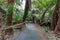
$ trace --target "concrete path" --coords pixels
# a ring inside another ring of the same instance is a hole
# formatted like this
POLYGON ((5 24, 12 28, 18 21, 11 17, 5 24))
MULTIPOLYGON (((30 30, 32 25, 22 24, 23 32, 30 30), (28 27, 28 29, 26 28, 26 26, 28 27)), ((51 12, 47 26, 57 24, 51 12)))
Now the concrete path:
POLYGON ((42 40, 42 39, 36 30, 35 25, 33 23, 29 23, 26 25, 26 29, 24 29, 21 33, 17 34, 19 35, 12 39, 13 40, 42 40))

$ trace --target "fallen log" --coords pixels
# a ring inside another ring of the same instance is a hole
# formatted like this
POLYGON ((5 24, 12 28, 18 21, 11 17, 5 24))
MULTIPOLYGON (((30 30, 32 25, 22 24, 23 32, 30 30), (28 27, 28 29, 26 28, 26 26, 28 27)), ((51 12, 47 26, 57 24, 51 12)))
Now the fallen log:
POLYGON ((14 29, 18 28, 22 28, 23 24, 24 26, 26 22, 22 22, 24 23, 21 23, 14 25, 4 28, 0 29, 0 31, 2 31, 14 28, 14 29))
POLYGON ((1 31, 3 31, 1 32, 5 35, 3 36, 8 35, 12 35, 15 31, 17 29, 21 31, 24 30, 22 29, 26 27, 25 23, 27 22, 22 22, 24 23, 21 23, 9 26, 5 28, 1 29, 0 30, 1 31))
POLYGON ((19 23, 19 24, 12 25, 2 29, 0 29, 1 32, 2 34, 1 36, 3 37, 2 39, 6 40, 6 38, 5 38, 6 36, 8 37, 10 36, 13 35, 16 30, 15 29, 19 29, 19 30, 22 30, 22 28, 23 28, 27 26, 25 24, 27 22, 19 23), (13 31, 12 28, 14 29, 14 32, 13 31), (8 35, 8 36, 7 36, 8 35))

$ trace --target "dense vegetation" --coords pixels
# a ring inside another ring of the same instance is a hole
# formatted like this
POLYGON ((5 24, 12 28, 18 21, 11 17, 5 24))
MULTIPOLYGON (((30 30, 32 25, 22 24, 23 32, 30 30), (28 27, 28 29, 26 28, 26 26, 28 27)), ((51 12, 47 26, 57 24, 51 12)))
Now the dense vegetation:
MULTIPOLYGON (((24 27, 25 25, 24 21, 25 22, 29 22, 30 23, 31 22, 35 24, 36 25, 37 24, 42 27, 43 27, 45 32, 47 32, 51 30, 53 30, 55 33, 60 35, 59 30, 60 32, 60 0, 0 0, 0 28, 4 29, 5 28, 9 29, 9 28, 12 29, 13 33, 14 31, 13 27, 10 26, 16 26, 17 23, 19 25, 18 28, 20 25, 20 23, 24 23, 24 27), (10 27, 11 27, 12 28, 10 28, 10 27)), ((21 26, 20 30, 22 28, 21 26)), ((22 26, 23 26, 23 25, 22 24, 22 26)))
MULTIPOLYGON (((5 15, 6 17, 5 18, 6 18, 6 24, 10 26, 10 25, 17 24, 17 23, 20 23, 25 21, 33 21, 34 23, 39 23, 40 25, 45 25, 45 26, 47 25, 50 26, 50 28, 54 28, 56 25, 57 24, 57 21, 56 20, 58 19, 55 17, 55 19, 56 19, 55 21, 56 21, 56 23, 54 24, 53 20, 54 21, 52 16, 55 14, 56 15, 55 13, 57 12, 55 12, 57 10, 56 8, 57 8, 57 6, 60 3, 60 0, 58 4, 57 3, 58 0, 25 0, 25 1, 24 0, 0 0, 0 8, 1 8, 6 11, 6 15, 5 15), (23 5, 23 1, 24 1, 25 3, 24 3, 24 6, 22 6, 23 5), (55 26, 54 25, 55 25, 55 26)), ((59 8, 58 8, 59 9, 59 8)))

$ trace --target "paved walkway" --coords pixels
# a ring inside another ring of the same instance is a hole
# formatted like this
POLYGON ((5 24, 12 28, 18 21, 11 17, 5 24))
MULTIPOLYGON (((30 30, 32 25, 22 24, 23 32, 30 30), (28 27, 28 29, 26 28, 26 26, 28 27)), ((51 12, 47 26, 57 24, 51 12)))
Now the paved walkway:
POLYGON ((37 32, 35 27, 34 24, 29 23, 26 25, 26 29, 24 29, 21 33, 17 34, 19 35, 12 39, 15 40, 42 40, 42 39, 39 34, 39 32, 37 32))

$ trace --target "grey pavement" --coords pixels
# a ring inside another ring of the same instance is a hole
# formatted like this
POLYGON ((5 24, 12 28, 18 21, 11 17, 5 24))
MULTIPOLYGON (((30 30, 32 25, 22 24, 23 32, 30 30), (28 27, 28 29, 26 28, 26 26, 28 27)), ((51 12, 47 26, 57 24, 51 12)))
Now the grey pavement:
POLYGON ((42 40, 42 39, 36 30, 34 24, 28 23, 26 26, 26 27, 22 32, 18 34, 19 35, 12 39, 13 40, 42 40))

